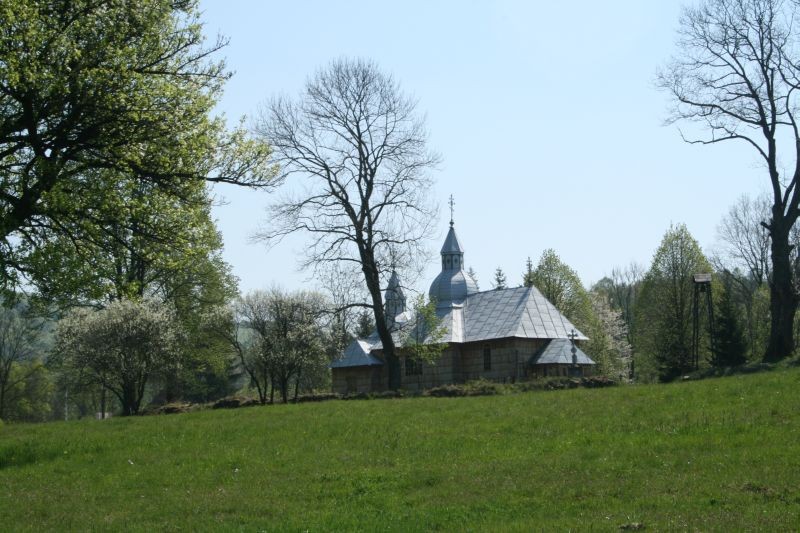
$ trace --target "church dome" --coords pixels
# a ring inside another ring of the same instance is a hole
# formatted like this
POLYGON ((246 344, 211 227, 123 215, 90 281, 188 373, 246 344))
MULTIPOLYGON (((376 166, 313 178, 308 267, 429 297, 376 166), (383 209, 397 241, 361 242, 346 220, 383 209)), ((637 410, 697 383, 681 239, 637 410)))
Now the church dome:
POLYGON ((464 260, 464 251, 456 234, 452 220, 443 246, 441 250, 442 270, 432 283, 429 292, 430 298, 436 300, 438 305, 445 306, 455 303, 461 303, 469 295, 479 292, 476 282, 463 270, 464 260))
POLYGON ((443 270, 434 280, 429 290, 429 295, 431 299, 435 299, 438 304, 461 303, 469 295, 479 292, 476 282, 467 273, 460 269, 450 269, 452 270, 443 270))

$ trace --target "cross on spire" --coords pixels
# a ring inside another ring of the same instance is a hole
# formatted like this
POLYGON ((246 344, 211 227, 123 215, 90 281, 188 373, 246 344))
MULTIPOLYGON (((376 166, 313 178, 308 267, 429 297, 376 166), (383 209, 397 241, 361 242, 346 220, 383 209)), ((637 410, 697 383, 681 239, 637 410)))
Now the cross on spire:
POLYGON ((450 221, 450 227, 454 226, 454 208, 455 204, 454 199, 452 193, 449 198, 449 204, 451 216, 450 221))

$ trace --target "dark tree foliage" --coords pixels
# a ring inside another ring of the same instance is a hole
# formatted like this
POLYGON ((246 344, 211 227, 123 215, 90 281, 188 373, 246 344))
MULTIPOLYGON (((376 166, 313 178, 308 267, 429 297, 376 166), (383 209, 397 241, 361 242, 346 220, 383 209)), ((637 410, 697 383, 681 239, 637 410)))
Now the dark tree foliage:
POLYGON ((495 290, 501 290, 507 288, 507 281, 506 276, 502 269, 498 267, 495 272, 493 284, 495 290))
POLYGON ((526 270, 523 276, 523 287, 530 287, 534 286, 534 269, 532 261, 530 257, 528 257, 526 263, 526 270))
POLYGON ((726 367, 742 365, 747 362, 745 355, 747 346, 740 318, 740 310, 736 304, 733 292, 733 280, 725 279, 722 284, 724 289, 718 300, 715 321, 716 346, 710 360, 712 365, 718 367, 726 367))

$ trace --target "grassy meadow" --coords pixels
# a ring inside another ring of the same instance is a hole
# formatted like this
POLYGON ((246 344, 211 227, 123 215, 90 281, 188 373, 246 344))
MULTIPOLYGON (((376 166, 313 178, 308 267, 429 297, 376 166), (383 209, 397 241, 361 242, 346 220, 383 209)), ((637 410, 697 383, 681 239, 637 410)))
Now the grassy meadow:
POLYGON ((455 531, 614 530, 621 528, 720 530, 795 530, 800 522, 800 368, 750 375, 664 385, 526 393, 489 397, 345 401, 197 412, 189 414, 32 425, 6 425, 0 428, 0 530, 171 530, 402 531, 451 530, 455 531))

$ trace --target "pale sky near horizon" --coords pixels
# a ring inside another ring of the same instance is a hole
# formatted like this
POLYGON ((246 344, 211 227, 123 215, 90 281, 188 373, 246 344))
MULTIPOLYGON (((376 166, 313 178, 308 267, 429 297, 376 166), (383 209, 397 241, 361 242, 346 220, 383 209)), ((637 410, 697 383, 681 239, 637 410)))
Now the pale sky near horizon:
MULTIPOLYGON (((234 74, 218 107, 232 121, 255 115, 259 105, 275 94, 298 95, 308 76, 337 57, 368 57, 399 81, 404 91, 418 98, 418 110, 426 115, 431 148, 442 155, 442 165, 433 172, 435 197, 441 208, 438 230, 429 246, 437 254, 448 228, 447 197, 454 194, 456 230, 466 251, 465 263, 476 270, 481 289, 490 289, 495 268, 503 268, 512 287, 520 283, 527 256, 536 262, 544 249, 553 248, 588 287, 616 267, 635 261, 647 266, 670 223, 685 223, 706 252, 713 248, 720 219, 740 195, 761 193, 768 181, 752 149, 740 142, 705 146, 684 144, 676 126, 664 126, 669 98, 654 86, 656 71, 673 55, 681 0, 632 0, 553 2, 361 2, 304 1, 269 3, 256 0, 202 0, 203 20, 211 39, 219 32, 231 40, 223 54, 234 74)), ((269 250, 249 238, 265 221, 265 209, 273 196, 226 187, 216 191, 226 202, 213 210, 225 242, 224 257, 232 266, 243 292, 279 285, 289 289, 314 287, 317 282, 297 268, 308 236, 295 237, 269 250)), ((417 287, 424 291, 440 269, 435 259, 417 287)))

